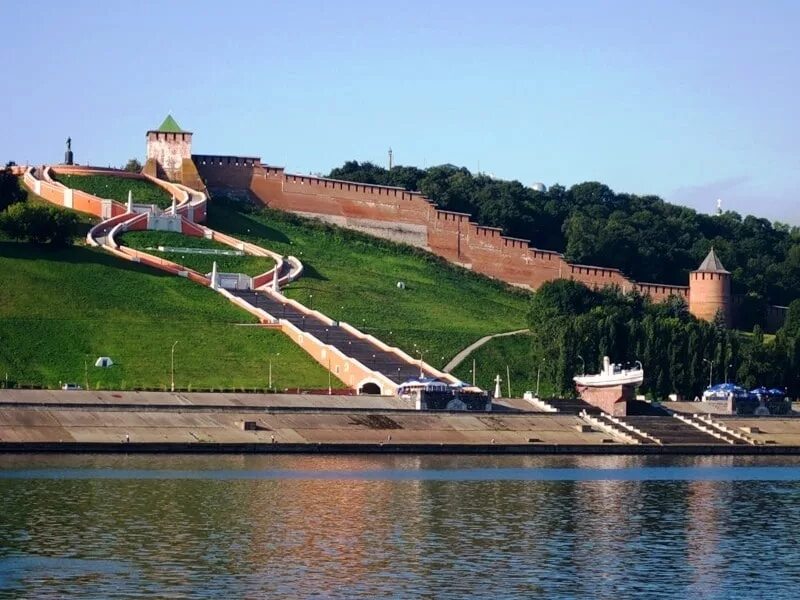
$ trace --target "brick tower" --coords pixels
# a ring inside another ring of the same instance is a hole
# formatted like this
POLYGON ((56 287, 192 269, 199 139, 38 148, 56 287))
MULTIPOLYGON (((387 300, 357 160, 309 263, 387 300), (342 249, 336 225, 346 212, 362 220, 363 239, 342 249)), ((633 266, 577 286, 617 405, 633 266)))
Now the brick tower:
POLYGON ((144 173, 201 190, 204 187, 191 157, 192 132, 182 130, 172 116, 168 115, 158 129, 147 131, 147 156, 144 173))
POLYGON ((691 272, 689 282, 689 310, 696 318, 712 321, 720 309, 724 313, 726 325, 731 326, 731 275, 723 266, 712 247, 710 251, 697 270, 691 272))

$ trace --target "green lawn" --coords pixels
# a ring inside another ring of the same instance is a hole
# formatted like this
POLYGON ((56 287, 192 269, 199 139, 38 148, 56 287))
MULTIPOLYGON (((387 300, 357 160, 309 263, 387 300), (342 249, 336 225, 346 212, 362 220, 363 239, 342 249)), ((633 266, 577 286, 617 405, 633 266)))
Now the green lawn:
POLYGON ((120 243, 136 249, 144 250, 152 254, 172 261, 204 274, 211 272, 213 262, 217 261, 218 272, 241 273, 251 276, 260 275, 270 270, 274 265, 274 261, 267 257, 200 254, 168 252, 162 252, 152 249, 161 246, 175 248, 197 248, 233 251, 234 249, 227 245, 200 237, 188 236, 173 232, 153 231, 132 231, 124 234, 116 239, 120 243))
POLYGON ((285 290, 287 295, 338 320, 345 321, 416 356, 422 349, 426 361, 436 366, 443 366, 461 349, 484 335, 524 328, 530 294, 449 264, 429 253, 268 209, 253 210, 242 204, 223 197, 209 202, 209 226, 284 254, 297 256, 305 265, 304 276, 285 290), (397 281, 405 282, 405 289, 398 289, 397 281))
POLYGON ((70 188, 81 190, 101 198, 116 200, 122 202, 127 202, 129 190, 131 191, 134 203, 155 204, 162 208, 170 208, 172 201, 171 196, 162 188, 147 180, 125 178, 113 175, 80 175, 56 174, 55 179, 70 188))
MULTIPOLYGON (((211 290, 191 282, 115 258, 99 250, 75 246, 60 250, 13 242, 0 242, 0 268, 5 275, 0 290, 0 380, 8 379, 23 384, 56 387, 60 381, 85 384, 84 360, 88 361, 88 377, 91 388, 130 389, 138 387, 165 388, 170 382, 170 352, 173 342, 178 341, 175 351, 175 381, 178 388, 266 388, 268 379, 268 360, 273 359, 273 387, 280 389, 295 387, 323 388, 328 386, 328 373, 280 332, 252 326, 254 319, 211 290), (109 356, 117 363, 111 369, 102 369, 91 366, 98 356, 109 356)), ((343 385, 334 379, 334 387, 343 385)))

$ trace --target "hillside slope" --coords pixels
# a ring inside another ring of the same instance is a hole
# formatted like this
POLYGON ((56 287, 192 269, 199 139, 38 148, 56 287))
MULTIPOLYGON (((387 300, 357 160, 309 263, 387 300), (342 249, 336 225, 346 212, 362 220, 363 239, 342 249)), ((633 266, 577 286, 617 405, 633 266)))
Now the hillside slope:
POLYGON ((453 266, 429 253, 277 211, 252 207, 246 203, 219 196, 209 202, 209 227, 288 255, 295 255, 304 263, 304 276, 283 290, 286 295, 323 312, 334 319, 345 321, 390 344, 396 345, 415 357, 423 356, 425 361, 440 368, 460 350, 484 335, 525 328, 530 293, 453 266))
MULTIPOLYGON (((56 251, 28 244, 0 241, 0 268, 5 276, 0 291, 0 379, 51 387, 67 381, 86 384, 85 360, 91 389, 165 388, 169 385, 171 349, 175 340, 175 382, 177 388, 267 388, 269 360, 273 366, 273 387, 280 389, 297 387, 322 388, 328 385, 328 373, 280 332, 253 327, 254 319, 214 292, 189 281, 117 259, 101 251, 77 246, 56 251), (92 367, 97 356, 109 356, 117 363, 110 370, 92 367)), ((334 379, 334 387, 342 386, 334 379)))

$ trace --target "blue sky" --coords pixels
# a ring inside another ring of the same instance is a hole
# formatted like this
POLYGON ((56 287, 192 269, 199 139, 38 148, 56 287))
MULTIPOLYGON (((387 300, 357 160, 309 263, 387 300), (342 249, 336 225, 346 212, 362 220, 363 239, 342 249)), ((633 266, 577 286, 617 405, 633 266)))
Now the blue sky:
POLYGON ((384 162, 390 145, 397 163, 424 166, 448 162, 510 179, 569 185, 588 180, 602 181, 617 191, 657 195, 710 212, 720 197, 724 207, 800 225, 800 104, 797 100, 800 47, 796 32, 800 11, 799 2, 471 2, 295 2, 38 2, 33 8, 10 2, 1 7, 4 25, 0 45, 7 66, 0 88, 0 160, 56 162, 62 159, 65 139, 71 135, 77 162, 118 166, 131 157, 144 157, 146 129, 157 127, 169 111, 185 129, 194 131, 194 152, 253 155, 296 172, 325 172, 349 159, 384 162))

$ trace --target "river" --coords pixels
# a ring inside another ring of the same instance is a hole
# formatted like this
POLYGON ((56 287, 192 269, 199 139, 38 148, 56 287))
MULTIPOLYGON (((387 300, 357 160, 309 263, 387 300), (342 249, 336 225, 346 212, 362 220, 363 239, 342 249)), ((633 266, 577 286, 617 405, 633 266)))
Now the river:
POLYGON ((34 598, 170 597, 175 598, 577 598, 797 598, 800 582, 800 458, 774 457, 311 456, 3 455, 0 459, 0 596, 34 598))

